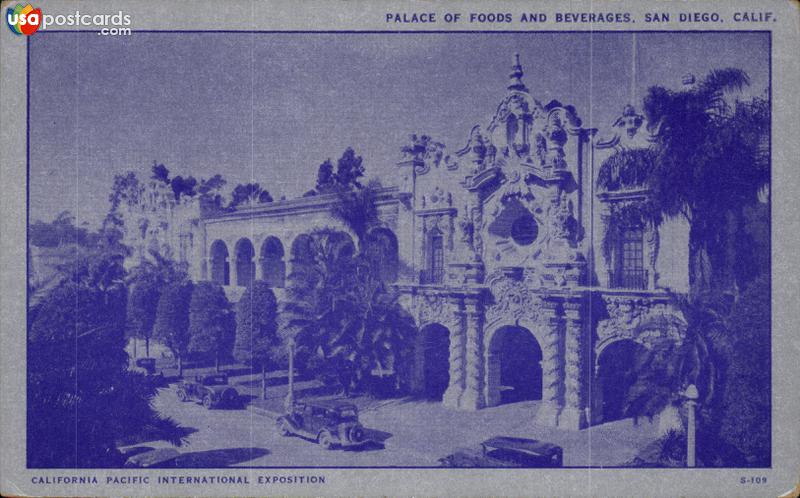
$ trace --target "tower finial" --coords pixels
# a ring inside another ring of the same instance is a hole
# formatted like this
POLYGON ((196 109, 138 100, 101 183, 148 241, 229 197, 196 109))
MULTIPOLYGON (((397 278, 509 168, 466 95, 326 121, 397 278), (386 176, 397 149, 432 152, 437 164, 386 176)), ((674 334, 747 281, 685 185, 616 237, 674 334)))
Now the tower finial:
POLYGON ((510 80, 510 83, 507 90, 516 91, 522 91, 527 92, 527 89, 523 83, 521 79, 524 74, 522 67, 520 62, 519 53, 515 53, 512 60, 512 71, 509 76, 510 80))

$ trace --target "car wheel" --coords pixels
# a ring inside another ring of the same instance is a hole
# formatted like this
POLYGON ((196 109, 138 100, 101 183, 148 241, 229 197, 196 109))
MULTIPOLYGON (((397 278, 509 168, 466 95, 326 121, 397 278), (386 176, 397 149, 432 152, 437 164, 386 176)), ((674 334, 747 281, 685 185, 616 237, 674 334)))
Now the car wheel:
POLYGON ((281 436, 286 437, 290 436, 291 434, 288 423, 285 419, 279 419, 277 423, 278 430, 281 436))
POLYGON ((179 401, 183 402, 187 401, 187 396, 185 392, 186 391, 180 390, 177 391, 177 396, 179 400, 179 401))
POLYGON ((210 409, 212 408, 212 400, 210 395, 207 395, 203 397, 202 403, 205 408, 210 409))
POLYGON ((364 432, 362 428, 358 426, 354 426, 354 427, 350 429, 350 440, 353 442, 361 442, 364 437, 364 432))
POLYGON ((329 450, 333 448, 334 443, 333 439, 331 435, 328 431, 322 431, 318 437, 318 442, 324 449, 329 450))

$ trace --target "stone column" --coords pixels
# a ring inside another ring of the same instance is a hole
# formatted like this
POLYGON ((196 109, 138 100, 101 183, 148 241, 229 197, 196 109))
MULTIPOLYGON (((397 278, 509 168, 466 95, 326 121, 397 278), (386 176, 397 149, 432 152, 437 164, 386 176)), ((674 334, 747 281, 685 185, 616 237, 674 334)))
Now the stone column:
POLYGON ((458 319, 456 322, 457 326, 451 326, 449 333, 450 342, 449 347, 449 384, 443 396, 443 404, 448 407, 454 408, 458 408, 465 388, 465 340, 466 316, 461 299, 457 298, 452 298, 451 303, 458 319))
POLYGON ((500 354, 492 351, 490 344, 485 344, 488 350, 487 359, 485 366, 486 374, 486 384, 485 388, 486 398, 486 407, 498 406, 501 402, 500 380, 501 372, 500 354))
POLYGON ((577 430, 589 426, 586 418, 583 379, 585 378, 584 351, 585 346, 582 307, 580 300, 564 303, 566 319, 565 330, 565 397, 565 405, 559 419, 559 427, 577 430))
POLYGON ((255 265, 254 280, 259 281, 264 280, 263 269, 263 264, 266 258, 259 257, 255 258, 255 265))
POLYGON ((414 248, 416 255, 416 260, 414 269, 415 273, 413 280, 415 282, 420 282, 420 272, 427 268, 427 217, 419 217, 414 214, 415 228, 415 239, 418 246, 414 248))
POLYGON ((644 234, 646 243, 648 260, 647 258, 648 275, 647 288, 650 289, 655 289, 658 284, 657 264, 660 242, 658 229, 651 224, 648 224, 644 234))
POLYGON ((238 259, 234 254, 228 257, 230 262, 229 265, 229 278, 230 286, 238 286, 238 259))
POLYGON ((203 260, 203 265, 201 269, 202 279, 203 280, 213 281, 213 274, 212 257, 204 257, 203 260))
MULTIPOLYGON (((592 255, 597 262, 599 257, 602 262, 602 272, 598 271, 599 280, 601 285, 604 281, 606 287, 612 287, 611 274, 614 263, 614 250, 610 254, 606 256, 604 249, 603 239, 609 224, 611 215, 611 210, 608 202, 600 202, 599 207, 600 213, 598 226, 595 229, 595 233, 600 236, 600 240, 593 240, 592 242, 595 253, 592 255)), ((590 280, 594 277, 590 276, 590 280)))
POLYGON ((468 410, 477 410, 485 407, 484 392, 484 376, 483 325, 483 310, 479 297, 467 297, 465 301, 466 348, 465 352, 466 362, 465 388, 461 399, 460 408, 468 410))
POLYGON ((542 368, 543 380, 543 388, 542 401, 536 417, 537 424, 550 426, 557 426, 559 413, 562 405, 563 374, 563 365, 561 347, 561 337, 562 321, 559 313, 557 301, 545 299, 543 303, 543 324, 544 340, 542 368))

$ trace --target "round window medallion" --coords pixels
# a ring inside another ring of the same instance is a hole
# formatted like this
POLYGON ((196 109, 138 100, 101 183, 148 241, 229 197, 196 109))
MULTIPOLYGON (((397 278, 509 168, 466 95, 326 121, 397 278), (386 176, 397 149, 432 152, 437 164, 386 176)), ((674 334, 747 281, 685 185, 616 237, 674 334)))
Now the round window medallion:
POLYGON ((534 242, 538 235, 538 225, 533 217, 529 212, 520 216, 512 223, 511 230, 511 236, 515 243, 519 245, 529 245, 534 242))

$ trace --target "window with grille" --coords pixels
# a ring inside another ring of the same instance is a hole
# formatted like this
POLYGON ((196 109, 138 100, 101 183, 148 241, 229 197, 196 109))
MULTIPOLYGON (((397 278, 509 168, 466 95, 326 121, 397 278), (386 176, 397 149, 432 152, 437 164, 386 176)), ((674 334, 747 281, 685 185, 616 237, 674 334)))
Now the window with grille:
POLYGON ((444 246, 442 234, 438 230, 431 233, 429 240, 428 263, 427 268, 423 275, 422 283, 433 284, 437 284, 442 283, 444 272, 444 246))
POLYGON ((644 266, 643 229, 639 228, 629 228, 623 231, 619 248, 620 252, 616 271, 612 283, 614 287, 630 288, 635 289, 645 289, 647 286, 647 275, 644 266))
POLYGON ((622 269, 632 271, 643 270, 643 234, 641 229, 629 229, 624 231, 622 247, 622 269))

